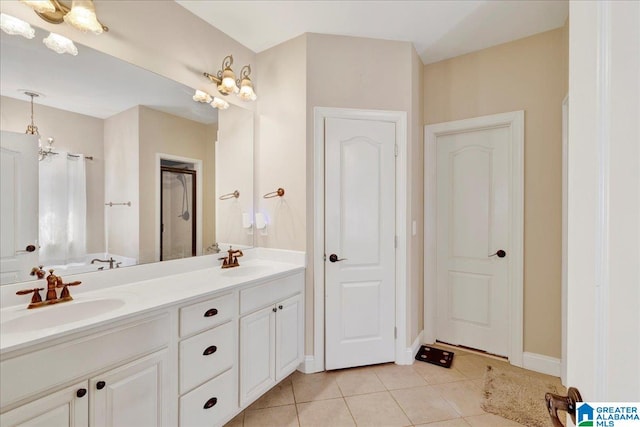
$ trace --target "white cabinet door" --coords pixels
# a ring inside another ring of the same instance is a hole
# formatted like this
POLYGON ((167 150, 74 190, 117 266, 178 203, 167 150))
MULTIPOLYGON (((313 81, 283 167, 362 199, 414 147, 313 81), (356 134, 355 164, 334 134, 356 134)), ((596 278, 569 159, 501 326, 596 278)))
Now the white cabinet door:
POLYGON ((88 427, 88 418, 89 399, 87 391, 87 380, 56 392, 7 412, 0 416, 0 424, 4 427, 88 427))
POLYGON ((240 402, 242 406, 252 401, 275 384, 275 313, 277 309, 273 305, 261 310, 240 318, 240 377, 241 385, 240 402))
POLYGON ((162 350, 96 377, 89 381, 91 396, 90 410, 92 427, 112 427, 125 426, 148 427, 162 426, 167 424, 166 408, 169 406, 167 396, 165 396, 168 356, 168 350, 162 350))
POLYGON ((277 310, 276 315, 276 381, 280 381, 299 365, 303 358, 303 343, 304 325, 302 301, 301 295, 298 294, 276 305, 277 310))

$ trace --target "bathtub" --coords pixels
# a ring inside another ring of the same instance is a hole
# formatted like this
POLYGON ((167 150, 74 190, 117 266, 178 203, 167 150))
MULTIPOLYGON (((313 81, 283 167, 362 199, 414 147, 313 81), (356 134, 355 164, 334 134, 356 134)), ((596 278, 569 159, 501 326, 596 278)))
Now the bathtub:
POLYGON ((53 265, 49 265, 43 268, 47 273, 49 269, 54 269, 56 273, 62 276, 77 274, 109 269, 109 264, 107 263, 98 262, 91 264, 92 259, 108 260, 111 256, 115 261, 114 268, 116 268, 115 264, 120 263, 119 267, 124 267, 138 264, 137 263, 135 258, 120 256, 120 255, 104 253, 93 253, 86 255, 84 260, 80 262, 76 262, 65 264, 53 265))

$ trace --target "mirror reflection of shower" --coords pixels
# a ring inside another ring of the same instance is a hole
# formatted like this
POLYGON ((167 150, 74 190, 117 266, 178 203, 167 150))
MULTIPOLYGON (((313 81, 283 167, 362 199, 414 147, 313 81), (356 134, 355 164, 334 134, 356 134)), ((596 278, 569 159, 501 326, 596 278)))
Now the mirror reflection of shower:
POLYGON ((196 172, 193 164, 162 159, 161 164, 161 196, 160 200, 161 206, 161 227, 160 252, 161 260, 167 260, 196 256, 196 217, 195 213, 196 187, 196 172))

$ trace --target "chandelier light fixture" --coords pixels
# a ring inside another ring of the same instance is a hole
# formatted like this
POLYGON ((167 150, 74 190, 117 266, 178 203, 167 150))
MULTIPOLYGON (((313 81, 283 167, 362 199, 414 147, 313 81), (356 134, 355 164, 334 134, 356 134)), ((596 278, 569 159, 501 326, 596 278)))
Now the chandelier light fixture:
POLYGON ((34 120, 34 98, 41 96, 37 93, 29 91, 25 91, 24 94, 30 97, 31 118, 31 122, 27 127, 26 131, 25 132, 26 134, 35 135, 39 135, 38 127, 35 125, 34 120))
POLYGON ((223 60, 221 69, 215 75, 205 72, 203 75, 217 85, 218 92, 225 96, 232 93, 237 95, 241 99, 245 101, 254 101, 258 98, 253 89, 253 86, 250 78, 251 68, 248 64, 242 67, 240 74, 241 78, 237 80, 235 74, 231 67, 233 64, 233 55, 228 55, 223 60))
POLYGON ((24 0, 19 0, 33 9, 38 16, 47 22, 57 24, 64 22, 83 32, 91 32, 95 34, 99 34, 108 31, 108 27, 99 22, 96 15, 95 7, 92 0, 73 0, 70 7, 58 0, 44 0, 40 1, 24 0))

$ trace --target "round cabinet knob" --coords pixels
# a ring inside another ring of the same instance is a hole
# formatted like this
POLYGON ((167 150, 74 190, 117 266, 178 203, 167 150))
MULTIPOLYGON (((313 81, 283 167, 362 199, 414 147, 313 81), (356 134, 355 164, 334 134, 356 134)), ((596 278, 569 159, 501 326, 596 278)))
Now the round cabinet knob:
POLYGON ((96 384, 96 388, 99 390, 101 390, 106 386, 106 382, 104 381, 98 381, 96 384))
POLYGON ((283 309, 283 305, 278 305, 278 307, 281 311, 283 309))
POLYGON ((275 306, 272 310, 273 312, 277 312, 277 308, 275 306))
POLYGON ((83 397, 87 394, 87 390, 85 388, 81 388, 76 391, 76 395, 78 398, 82 398, 83 397))

